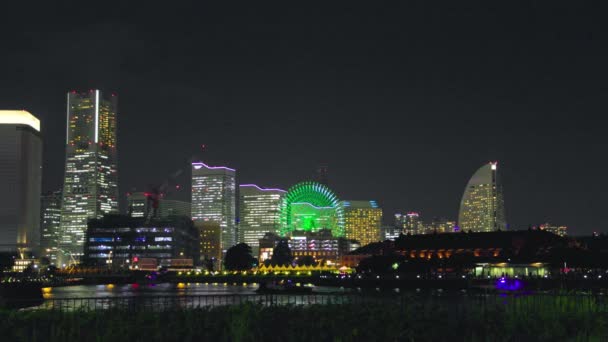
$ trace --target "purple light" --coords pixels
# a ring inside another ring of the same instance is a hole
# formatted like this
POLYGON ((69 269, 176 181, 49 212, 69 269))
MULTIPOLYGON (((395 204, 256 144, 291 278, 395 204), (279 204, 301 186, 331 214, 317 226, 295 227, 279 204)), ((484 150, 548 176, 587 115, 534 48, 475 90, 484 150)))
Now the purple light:
POLYGON ((284 190, 283 189, 273 188, 262 188, 254 184, 242 184, 241 187, 254 187, 261 191, 273 191, 288 192, 284 190))
POLYGON ((521 290, 525 287, 522 281, 518 279, 508 279, 504 277, 501 277, 496 283, 495 285, 496 289, 500 290, 511 291, 516 291, 521 290))
POLYGON ((204 167, 211 170, 219 169, 223 169, 235 172, 237 170, 229 168, 225 166, 208 166, 207 164, 200 162, 197 163, 193 162, 192 165, 196 170, 200 169, 203 167, 204 167))

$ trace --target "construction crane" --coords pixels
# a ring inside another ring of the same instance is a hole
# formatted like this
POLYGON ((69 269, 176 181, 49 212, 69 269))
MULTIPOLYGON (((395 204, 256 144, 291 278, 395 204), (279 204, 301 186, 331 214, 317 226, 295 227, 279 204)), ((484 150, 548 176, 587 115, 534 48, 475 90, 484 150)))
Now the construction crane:
MULTIPOLYGON (((182 187, 178 184, 170 187, 170 183, 174 181, 178 177, 182 174, 184 169, 183 168, 176 171, 169 176, 162 184, 154 186, 149 184, 150 191, 144 193, 146 200, 146 211, 144 216, 147 223, 152 219, 157 217, 159 208, 160 200, 174 190, 179 191, 182 187)), ((192 164, 192 161, 196 159, 196 155, 192 155, 188 160, 188 165, 192 164)), ((206 152, 207 146, 205 143, 200 146, 202 152, 206 152)))
POLYGON ((174 190, 178 190, 181 188, 180 185, 176 185, 172 188, 169 183, 183 173, 183 169, 179 169, 168 177, 162 184, 155 186, 150 186, 150 191, 144 193, 146 200, 146 211, 144 217, 146 218, 146 222, 148 222, 152 219, 158 217, 158 211, 160 200, 174 190))

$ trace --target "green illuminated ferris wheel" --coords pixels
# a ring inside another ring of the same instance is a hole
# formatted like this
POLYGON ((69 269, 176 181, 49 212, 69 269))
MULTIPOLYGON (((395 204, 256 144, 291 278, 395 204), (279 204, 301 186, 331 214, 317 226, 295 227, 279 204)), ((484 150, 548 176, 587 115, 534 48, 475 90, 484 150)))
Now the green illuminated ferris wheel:
POLYGON ((280 236, 287 236, 292 230, 301 229, 307 231, 315 231, 324 228, 330 229, 333 236, 340 237, 344 236, 344 211, 335 194, 326 186, 320 183, 309 181, 305 181, 297 184, 291 187, 281 200, 280 209, 280 236))

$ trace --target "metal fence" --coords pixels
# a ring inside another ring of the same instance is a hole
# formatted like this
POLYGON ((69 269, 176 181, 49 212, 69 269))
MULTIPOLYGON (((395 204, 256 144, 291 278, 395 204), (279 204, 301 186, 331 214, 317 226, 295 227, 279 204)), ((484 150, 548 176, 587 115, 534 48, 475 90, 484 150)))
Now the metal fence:
POLYGON ((236 305, 253 304, 266 306, 281 305, 343 305, 347 304, 362 305, 372 304, 399 306, 405 309, 415 307, 424 311, 446 309, 456 314, 466 314, 473 311, 499 310, 525 313, 529 311, 563 312, 582 311, 587 312, 608 313, 608 295, 572 295, 540 294, 516 296, 512 295, 486 294, 419 295, 407 295, 323 294, 290 295, 286 294, 246 294, 244 295, 185 295, 76 298, 52 298, 37 302, 21 303, 27 310, 88 311, 106 310, 110 309, 136 311, 151 311, 180 310, 236 305))

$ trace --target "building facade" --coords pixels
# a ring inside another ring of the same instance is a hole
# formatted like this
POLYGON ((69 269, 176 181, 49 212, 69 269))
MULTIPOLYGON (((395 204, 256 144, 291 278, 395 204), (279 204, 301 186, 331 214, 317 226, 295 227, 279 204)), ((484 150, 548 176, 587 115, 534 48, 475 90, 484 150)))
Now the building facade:
POLYGON ((375 201, 342 201, 341 204, 343 206, 344 216, 345 238, 352 240, 357 240, 362 245, 366 245, 370 243, 380 241, 381 239, 382 211, 375 201))
POLYGON ((222 231, 221 242, 221 246, 223 253, 229 248, 236 244, 237 239, 236 228, 236 170, 224 166, 217 167, 209 166, 201 162, 195 163, 192 166, 191 218, 195 221, 210 221, 219 223, 222 231))
POLYGON ((141 218, 133 218, 121 215, 108 215, 101 219, 94 219, 89 221, 86 237, 84 260, 88 264, 97 266, 106 265, 116 268, 127 268, 139 259, 156 259, 156 265, 167 266, 172 265, 172 260, 190 259, 196 264, 199 259, 199 240, 198 233, 192 221, 187 217, 174 217, 170 219, 157 219, 147 222, 141 218))
POLYGON ((238 225, 239 241, 248 244, 252 250, 252 255, 258 255, 259 249, 259 241, 267 232, 276 233, 279 231, 280 215, 280 204, 282 197, 286 192, 286 190, 262 188, 253 184, 244 184, 239 186, 239 221, 238 225))
POLYGON ((434 218, 429 222, 420 222, 419 227, 418 234, 424 234, 445 233, 450 233, 455 232, 456 226, 456 222, 441 218, 434 218))
POLYGON ((219 223, 214 221, 200 221, 195 221, 195 226, 198 230, 199 236, 199 253, 201 260, 206 264, 211 263, 215 269, 218 269, 221 265, 220 261, 222 257, 221 241, 222 231, 219 223))
POLYGON ((104 98, 100 90, 91 90, 83 93, 71 92, 67 94, 66 162, 63 192, 62 209, 59 248, 59 259, 62 264, 70 264, 78 262, 83 253, 83 249, 88 220, 92 218, 100 218, 106 214, 119 212, 118 199, 117 136, 117 97, 114 93, 110 97, 104 98))
POLYGON ((42 195, 41 200, 41 256, 46 257, 50 260, 51 264, 57 264, 57 251, 60 234, 61 214, 62 193, 59 189, 58 191, 48 192, 42 195))
MULTIPOLYGON (((158 201, 157 218, 165 218, 171 216, 186 216, 190 217, 191 213, 191 206, 189 202, 162 198, 158 201)), ((142 192, 133 192, 127 194, 127 215, 131 217, 146 217, 146 213, 150 218, 153 214, 153 208, 147 208, 149 207, 146 193, 142 192)))
POLYGON ((286 240, 295 262, 301 258, 309 256, 313 258, 316 263, 332 265, 339 263, 340 257, 360 247, 360 243, 341 237, 334 237, 330 229, 322 229, 314 232, 299 230, 291 232, 290 236, 286 238, 273 233, 266 233, 259 241, 259 250, 258 259, 260 264, 267 260, 272 258, 274 247, 282 240, 286 240))
POLYGON ((389 240, 394 240, 398 238, 402 232, 402 228, 394 225, 382 225, 381 228, 381 239, 382 241, 389 240))
POLYGON ((411 235, 420 234, 423 229, 419 212, 408 212, 404 214, 399 213, 395 214, 395 226, 400 227, 403 234, 407 235, 411 235))
POLYGON ((27 111, 1 110, 0 116, 0 252, 20 253, 22 259, 27 254, 37 254, 40 243, 40 204, 42 165, 42 143, 39 120, 27 111))
POLYGON ((488 232, 506 229, 506 223, 502 187, 499 181, 497 171, 497 163, 492 162, 484 165, 476 171, 466 186, 461 202, 459 212, 458 225, 461 230, 477 232, 488 232))

